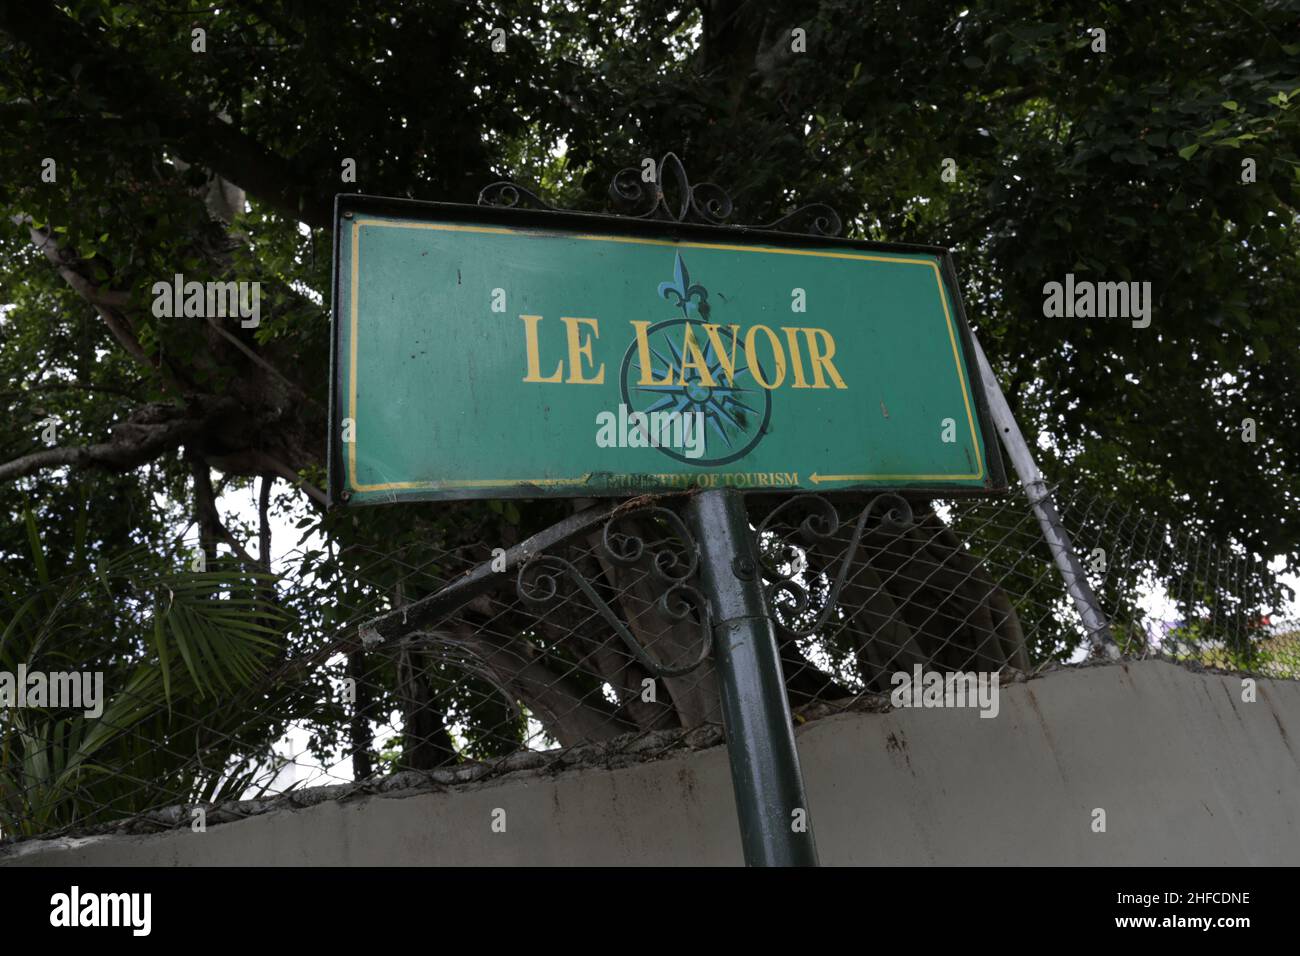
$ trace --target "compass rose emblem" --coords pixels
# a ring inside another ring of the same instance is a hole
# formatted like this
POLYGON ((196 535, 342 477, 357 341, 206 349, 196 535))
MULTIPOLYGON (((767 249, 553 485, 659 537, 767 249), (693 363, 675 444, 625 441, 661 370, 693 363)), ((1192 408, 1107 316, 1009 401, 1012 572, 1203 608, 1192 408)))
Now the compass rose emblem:
POLYGON ((771 391, 759 386, 750 367, 750 359, 740 341, 733 341, 728 327, 716 329, 722 347, 734 350, 734 371, 729 375, 727 365, 718 355, 713 341, 704 328, 710 320, 709 294, 705 286, 693 282, 679 251, 675 259, 674 280, 658 285, 658 295, 676 305, 682 316, 653 324, 646 331, 649 370, 644 369, 636 340, 629 347, 621 365, 620 382, 623 401, 631 411, 652 412, 701 413, 705 424, 705 454, 692 460, 671 447, 659 446, 657 450, 683 463, 700 466, 715 466, 735 461, 750 452, 766 433, 771 414, 771 391), (707 383, 685 344, 688 334, 698 348, 713 384, 707 383))

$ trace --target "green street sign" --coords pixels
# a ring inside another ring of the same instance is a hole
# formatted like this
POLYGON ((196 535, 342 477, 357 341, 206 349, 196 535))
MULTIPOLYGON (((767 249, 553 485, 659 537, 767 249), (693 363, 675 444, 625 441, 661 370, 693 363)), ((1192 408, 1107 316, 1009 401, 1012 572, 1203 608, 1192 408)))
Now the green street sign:
POLYGON ((1006 488, 949 256, 940 248, 878 244, 745 229, 343 196, 336 203, 330 474, 331 500, 356 504, 425 499, 624 495, 726 486, 753 491, 940 488, 944 494, 999 491, 1006 488))

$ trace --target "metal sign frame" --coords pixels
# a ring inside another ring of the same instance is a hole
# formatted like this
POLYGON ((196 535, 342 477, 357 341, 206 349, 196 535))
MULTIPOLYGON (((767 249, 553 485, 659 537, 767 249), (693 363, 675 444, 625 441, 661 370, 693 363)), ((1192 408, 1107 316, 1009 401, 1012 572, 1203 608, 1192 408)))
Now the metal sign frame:
MULTIPOLYGON (((347 365, 342 361, 343 317, 349 314, 349 303, 341 302, 341 232, 351 220, 367 214, 400 219, 435 219, 442 222, 542 228, 552 231, 644 237, 670 242, 696 242, 790 248, 827 247, 860 253, 921 254, 937 258, 940 280, 952 306, 952 319, 962 346, 962 367, 978 423, 985 474, 983 487, 939 485, 905 481, 889 485, 859 485, 815 489, 817 493, 833 495, 891 490, 927 492, 942 497, 981 496, 1006 492, 1007 480, 987 400, 984 376, 978 362, 950 251, 938 246, 863 241, 823 235, 809 235, 736 225, 718 225, 544 209, 501 208, 497 206, 439 203, 354 194, 339 194, 335 199, 332 290, 330 420, 328 458, 330 506, 387 503, 384 499, 357 500, 344 485, 346 462, 340 427, 345 415, 347 365)), ((555 487, 530 483, 506 484, 488 489, 437 489, 405 490, 395 501, 561 497, 632 497, 646 492, 671 493, 668 489, 637 487, 555 487)), ((791 493, 812 490, 798 486, 785 489, 791 493)), ((764 487, 764 494, 780 490, 764 487)))

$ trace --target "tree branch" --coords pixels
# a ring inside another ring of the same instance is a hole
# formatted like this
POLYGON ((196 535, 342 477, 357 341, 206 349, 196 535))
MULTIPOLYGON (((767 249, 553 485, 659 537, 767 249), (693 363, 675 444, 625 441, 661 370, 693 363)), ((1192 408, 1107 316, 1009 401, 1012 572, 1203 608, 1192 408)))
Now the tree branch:
POLYGON ((123 292, 104 290, 74 269, 70 261, 54 240, 49 230, 33 226, 29 216, 19 215, 10 218, 17 224, 27 224, 33 245, 46 256, 69 286, 94 307, 114 336, 138 362, 155 371, 159 370, 159 364, 148 357, 125 316, 117 310, 129 302, 129 295, 123 292))
POLYGON ((198 455, 187 448, 185 457, 189 462, 194 483, 196 519, 200 528, 201 538, 204 542, 204 551, 211 557, 215 557, 215 550, 208 543, 219 539, 225 542, 239 559, 251 567, 260 568, 259 562, 253 558, 225 526, 216 507, 209 465, 198 455))
POLYGON ((260 459, 269 470, 282 477, 304 493, 311 500, 323 508, 328 506, 329 502, 328 497, 324 492, 299 476, 291 467, 266 453, 261 451, 260 459))
POLYGON ((207 322, 209 326, 232 344, 253 362, 286 385, 296 394, 320 410, 325 411, 323 406, 300 386, 289 379, 265 359, 225 328, 220 325, 216 318, 209 316, 207 322))
POLYGON ((92 36, 51 2, 29 2, 0 4, 0 29, 30 51, 36 61, 54 70, 77 63, 83 68, 77 82, 106 99, 106 108, 126 116, 147 118, 156 124, 162 138, 186 160, 210 169, 289 217, 324 229, 332 229, 332 203, 330 197, 313 191, 304 184, 313 181, 290 163, 214 114, 206 104, 181 96, 138 67, 140 61, 130 50, 113 47, 92 36))
POLYGON ((46 391, 80 390, 113 394, 135 400, 139 395, 123 388, 79 382, 52 381, 33 383, 20 390, 0 392, 0 398, 22 397, 31 392, 46 391))
POLYGON ((412 631, 402 643, 422 648, 474 671, 511 696, 523 701, 563 747, 604 740, 635 729, 635 725, 619 719, 598 695, 585 695, 565 675, 557 674, 542 663, 531 658, 526 643, 492 633, 488 629, 457 621, 451 628, 412 631))
POLYGON ((273 479, 267 475, 263 475, 261 479, 258 504, 259 526, 258 542, 259 546, 259 558, 264 570, 269 574, 271 570, 271 531, 269 523, 269 506, 270 490, 273 479))
POLYGON ((45 469, 67 465, 78 467, 95 467, 123 471, 148 462, 164 451, 176 447, 199 431, 204 423, 203 419, 186 417, 159 424, 149 424, 130 421, 114 427, 117 434, 113 441, 83 446, 62 446, 34 452, 0 465, 0 481, 25 476, 45 469))

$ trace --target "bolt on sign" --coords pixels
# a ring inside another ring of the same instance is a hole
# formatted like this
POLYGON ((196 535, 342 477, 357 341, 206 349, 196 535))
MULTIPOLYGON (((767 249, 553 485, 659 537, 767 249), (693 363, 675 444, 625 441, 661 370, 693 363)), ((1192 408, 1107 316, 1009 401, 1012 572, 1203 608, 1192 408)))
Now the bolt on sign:
POLYGON ((1005 483, 947 250, 605 216, 400 201, 344 194, 336 203, 330 486, 332 500, 355 504, 427 499, 621 495, 724 487, 763 491, 931 488, 944 494, 1001 491, 1005 483))

